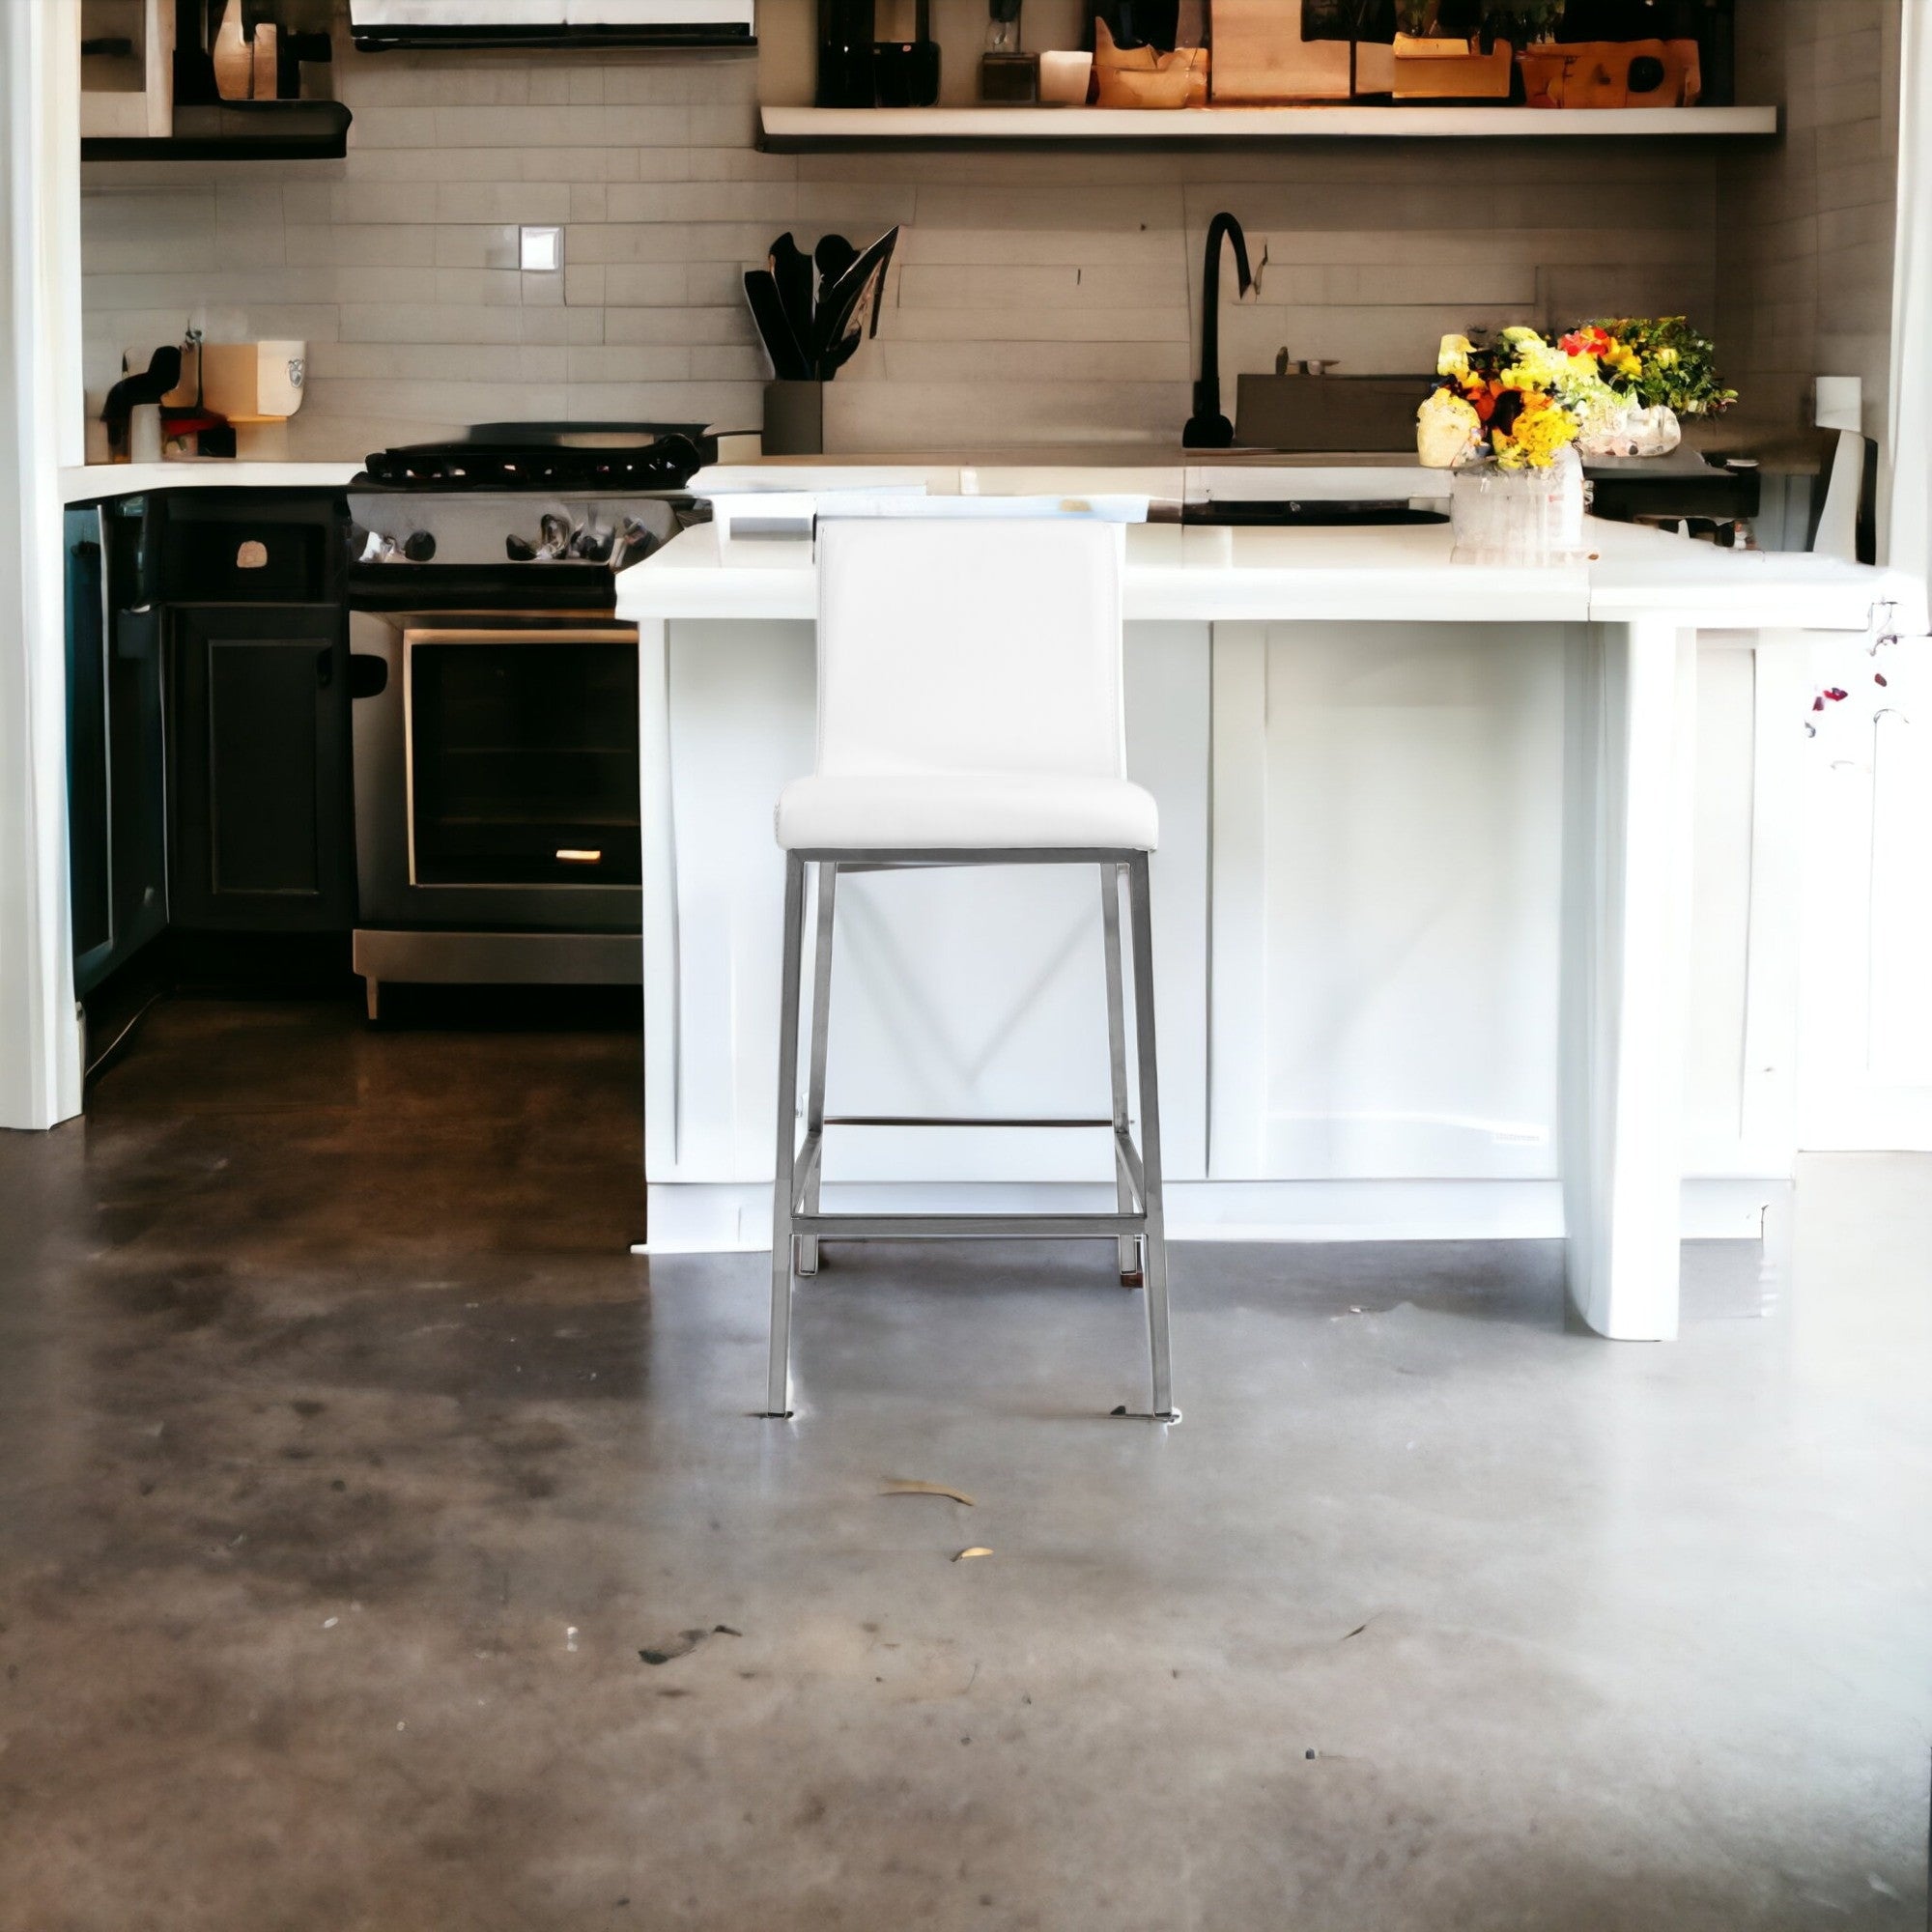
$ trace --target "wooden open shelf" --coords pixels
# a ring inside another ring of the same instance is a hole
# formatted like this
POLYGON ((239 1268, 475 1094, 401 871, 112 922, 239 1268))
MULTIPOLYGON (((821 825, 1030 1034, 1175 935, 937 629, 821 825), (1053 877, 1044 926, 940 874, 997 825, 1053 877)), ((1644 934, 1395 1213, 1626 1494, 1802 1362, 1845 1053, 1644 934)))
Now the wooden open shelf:
POLYGON ((1581 110, 1422 105, 1372 106, 1340 104, 1163 111, 1071 107, 980 106, 900 109, 827 109, 775 105, 762 108, 763 146, 774 152, 918 143, 1251 142, 1318 138, 1605 138, 1764 137, 1777 133, 1778 108, 1767 106, 1581 110))

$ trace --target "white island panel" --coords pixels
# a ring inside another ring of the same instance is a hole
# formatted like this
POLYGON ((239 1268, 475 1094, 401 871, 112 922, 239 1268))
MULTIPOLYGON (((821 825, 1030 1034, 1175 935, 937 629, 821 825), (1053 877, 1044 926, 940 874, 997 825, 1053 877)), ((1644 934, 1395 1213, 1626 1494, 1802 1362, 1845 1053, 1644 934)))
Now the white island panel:
MULTIPOLYGON (((678 622, 641 626, 646 839, 647 1169, 659 1220, 678 1209, 659 1189, 689 1185, 721 1191, 700 1207, 753 1238, 766 1232, 748 1203, 768 1189, 773 1153, 781 930, 769 914, 782 889, 782 859, 773 838, 773 805, 784 783, 811 768, 815 632, 798 622, 678 622)), ((828 1093, 831 1111, 931 1116, 1106 1115, 1109 1104, 1097 870, 1015 868, 845 879, 839 889, 828 1093)), ((1126 634, 1129 769, 1160 805, 1163 846, 1155 861, 1157 974, 1165 1078, 1164 1127, 1172 1172, 1195 1179, 1206 1174, 1207 895, 1209 634, 1208 626, 1132 625, 1126 634)), ((828 1202, 838 1184, 1093 1182, 1111 1191, 1112 1147, 1104 1135, 852 1130, 828 1137, 828 1202)), ((674 1237, 654 1221, 653 1243, 674 1237)))
POLYGON ((1252 1178, 1554 1179, 1555 1172, 1565 636, 1559 626, 1313 624, 1224 628, 1218 648, 1262 651, 1261 704, 1246 715, 1223 715, 1215 754, 1223 771, 1259 757, 1266 956, 1253 1011, 1223 1010, 1218 1059, 1259 1050, 1266 1071, 1259 1121, 1235 1125, 1225 1166, 1217 1141, 1215 1173, 1234 1178, 1243 1148, 1257 1161, 1252 1178))

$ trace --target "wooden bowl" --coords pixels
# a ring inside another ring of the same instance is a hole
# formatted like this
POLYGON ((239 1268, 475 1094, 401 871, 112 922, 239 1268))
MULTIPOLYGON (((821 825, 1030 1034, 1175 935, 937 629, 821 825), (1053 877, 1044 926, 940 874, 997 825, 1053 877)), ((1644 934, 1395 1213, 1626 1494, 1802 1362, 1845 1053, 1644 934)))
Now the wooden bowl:
POLYGON ((1151 69, 1105 68, 1096 70, 1097 103, 1101 108, 1179 109, 1186 107, 1193 79, 1191 54, 1185 49, 1164 57, 1157 66, 1151 69))

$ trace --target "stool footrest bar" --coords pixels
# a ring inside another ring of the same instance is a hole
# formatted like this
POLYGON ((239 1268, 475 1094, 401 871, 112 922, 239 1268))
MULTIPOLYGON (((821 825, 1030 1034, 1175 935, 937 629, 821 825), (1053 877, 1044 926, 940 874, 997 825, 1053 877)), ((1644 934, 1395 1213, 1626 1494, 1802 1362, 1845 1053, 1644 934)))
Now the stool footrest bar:
POLYGON ((1107 1118, 866 1116, 827 1116, 825 1126, 872 1127, 919 1127, 1110 1129, 1115 1123, 1107 1118))
POLYGON ((1008 1237, 1099 1238, 1145 1233, 1146 1215, 1097 1212, 1061 1215, 1014 1214, 797 1214, 792 1221, 794 1234, 826 1239, 1004 1238, 1008 1237))

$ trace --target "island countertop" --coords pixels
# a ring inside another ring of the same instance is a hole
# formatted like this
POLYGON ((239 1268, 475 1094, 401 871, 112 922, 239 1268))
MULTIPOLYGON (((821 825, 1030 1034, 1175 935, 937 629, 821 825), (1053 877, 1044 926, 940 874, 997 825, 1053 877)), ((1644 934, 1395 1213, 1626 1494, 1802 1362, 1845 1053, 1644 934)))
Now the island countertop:
MULTIPOLYGON (((1901 623, 1922 623, 1924 588, 1905 575, 1807 554, 1720 549, 1655 529, 1591 519, 1587 526, 1588 554, 1575 562, 1541 567, 1458 562, 1446 524, 1350 529, 1147 525, 1127 529, 1126 620, 1325 620, 1660 622, 1714 630, 1864 630, 1887 601, 1901 623)), ((689 530, 618 578, 617 614, 635 620, 726 618, 810 619, 816 611, 816 574, 809 539, 736 539, 713 524, 689 530)))

